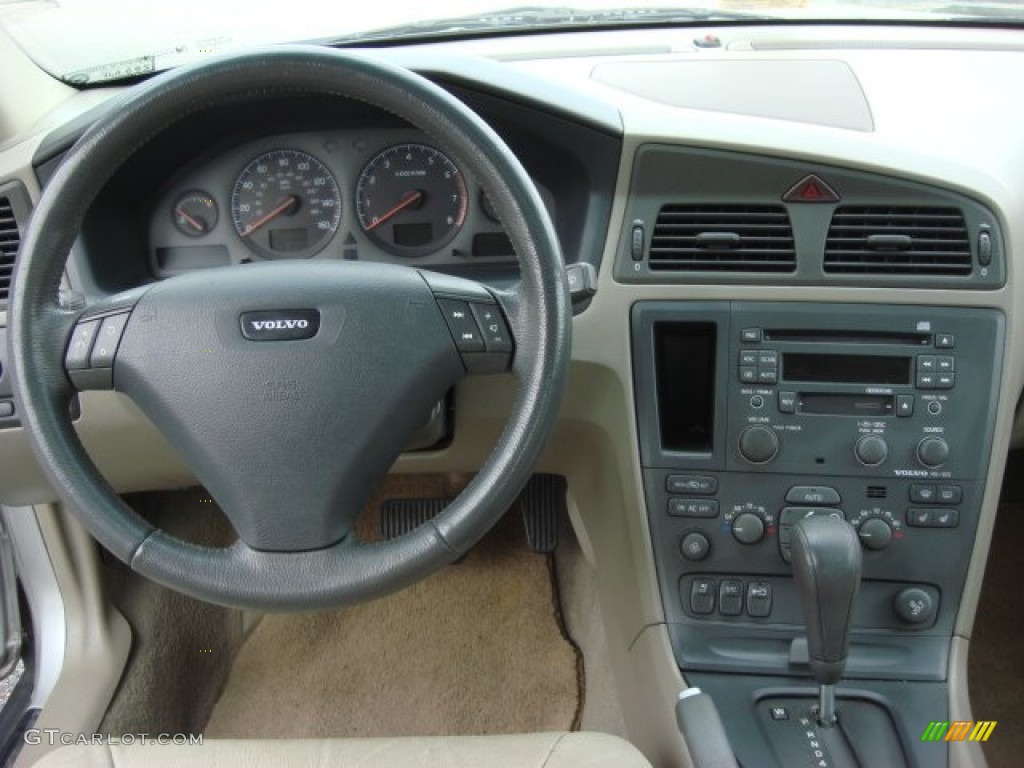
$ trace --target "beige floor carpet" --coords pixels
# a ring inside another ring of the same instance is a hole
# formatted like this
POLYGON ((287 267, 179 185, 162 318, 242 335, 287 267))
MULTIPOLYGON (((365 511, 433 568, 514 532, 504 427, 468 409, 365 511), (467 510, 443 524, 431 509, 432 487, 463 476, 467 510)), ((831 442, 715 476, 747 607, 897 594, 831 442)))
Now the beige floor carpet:
POLYGON ((1024 504, 1004 504, 1000 506, 970 647, 968 680, 973 715, 976 720, 994 720, 998 723, 989 741, 983 745, 990 768, 1008 768, 1024 764, 1024 727, 1018 718, 1024 706, 1024 644, 1021 640, 1021 618, 1024 614, 1024 594, 1020 587, 1020 554, 1024 545, 1024 504))
POLYGON ((519 516, 512 514, 461 561, 402 592, 365 605, 313 615, 271 615, 263 618, 243 645, 205 731, 209 737, 335 737, 506 733, 572 729, 578 720, 582 693, 582 665, 576 648, 563 636, 549 560, 525 549, 519 516))

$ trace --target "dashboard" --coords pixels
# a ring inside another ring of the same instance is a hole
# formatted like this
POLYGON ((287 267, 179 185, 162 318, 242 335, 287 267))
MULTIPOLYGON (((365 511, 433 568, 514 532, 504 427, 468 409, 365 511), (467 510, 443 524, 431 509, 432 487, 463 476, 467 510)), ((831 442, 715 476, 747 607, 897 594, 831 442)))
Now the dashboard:
MULTIPOLYGON (((884 703, 901 733, 917 735, 930 720, 971 720, 965 664, 1008 452, 1024 432, 1015 422, 1024 374, 1024 143, 1024 102, 1013 97, 1024 77, 1024 42, 1012 30, 886 28, 889 39, 854 25, 715 29, 713 50, 696 44, 702 30, 527 36, 370 52, 423 73, 483 115, 523 163, 555 224, 566 265, 589 264, 597 275, 590 301, 575 308, 571 379, 558 426, 538 470, 566 476, 573 528, 595 572, 603 628, 631 738, 663 765, 684 764, 672 711, 679 689, 699 683, 730 714, 755 707, 780 685, 807 685, 806 646, 789 566, 789 537, 796 520, 821 513, 848 521, 863 543, 864 585, 856 610, 849 679, 858 697, 884 703)), ((89 213, 67 268, 67 285, 87 301, 185 273, 270 260, 362 260, 419 266, 503 287, 516 281, 516 260, 483 188, 444 141, 359 104, 295 95, 267 95, 185 117, 144 147, 111 179, 89 213)), ((105 475, 120 492, 189 485, 193 474, 129 403, 113 392, 84 392, 76 428, 105 475)), ((16 144, 0 147, 0 219, 23 220, 68 148, 116 97, 112 89, 75 95, 16 144)), ((502 429, 515 388, 507 376, 466 379, 454 391, 448 438, 398 459, 398 471, 461 472, 476 469, 502 429)), ((45 503, 54 499, 21 433, 7 376, 0 386, 0 484, 6 505, 45 503)), ((938 759, 927 744, 912 746, 911 764, 981 765, 978 744, 956 744, 938 759)), ((746 730, 732 717, 726 728, 751 765, 769 749, 764 727, 746 730)))

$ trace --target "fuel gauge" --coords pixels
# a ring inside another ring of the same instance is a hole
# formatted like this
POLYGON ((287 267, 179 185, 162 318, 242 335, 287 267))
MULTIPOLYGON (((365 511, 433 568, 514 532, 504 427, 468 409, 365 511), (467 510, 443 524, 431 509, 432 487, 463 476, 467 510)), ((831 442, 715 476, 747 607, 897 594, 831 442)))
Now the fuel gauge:
POLYGON ((178 198, 172 210, 172 219, 175 226, 180 232, 189 237, 201 237, 213 230, 217 223, 219 215, 216 203, 211 196, 201 191, 193 191, 185 193, 178 198))

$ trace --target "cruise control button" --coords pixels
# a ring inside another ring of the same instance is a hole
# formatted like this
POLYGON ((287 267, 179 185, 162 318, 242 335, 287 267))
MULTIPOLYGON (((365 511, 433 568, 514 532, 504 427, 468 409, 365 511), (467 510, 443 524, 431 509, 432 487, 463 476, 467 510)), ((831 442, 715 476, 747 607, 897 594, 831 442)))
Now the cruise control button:
POLYGON ((828 505, 839 504, 841 500, 839 493, 834 488, 823 486, 793 486, 786 494, 785 501, 789 503, 811 505, 828 505))
POLYGON ((76 326, 70 341, 65 358, 65 366, 68 370, 85 369, 89 367, 90 354, 100 325, 100 320, 92 320, 80 323, 76 326))
POLYGON ((479 329, 467 302, 448 299, 438 299, 438 303, 444 316, 457 347, 460 352, 484 352, 485 344, 479 329))
POLYGON ((512 351, 511 337, 501 313, 497 306, 488 304, 470 303, 470 308, 482 334, 488 352, 508 353, 512 351))
POLYGON ((90 356, 90 368, 109 368, 113 366, 114 357, 128 318, 128 313, 120 313, 102 319, 90 356))

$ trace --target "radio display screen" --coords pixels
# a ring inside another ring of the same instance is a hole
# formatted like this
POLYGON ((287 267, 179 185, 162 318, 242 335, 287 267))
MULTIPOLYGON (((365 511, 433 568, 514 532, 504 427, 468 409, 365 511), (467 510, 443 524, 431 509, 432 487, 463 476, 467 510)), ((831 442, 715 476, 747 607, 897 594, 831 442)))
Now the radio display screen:
POLYGON ((715 405, 715 377, 716 325, 708 323, 681 323, 670 322, 654 324, 658 415, 663 450, 702 453, 712 453, 715 405))
POLYGON ((784 381, 834 383, 902 385, 911 384, 912 358, 901 356, 843 355, 803 353, 782 353, 782 377, 784 381))

